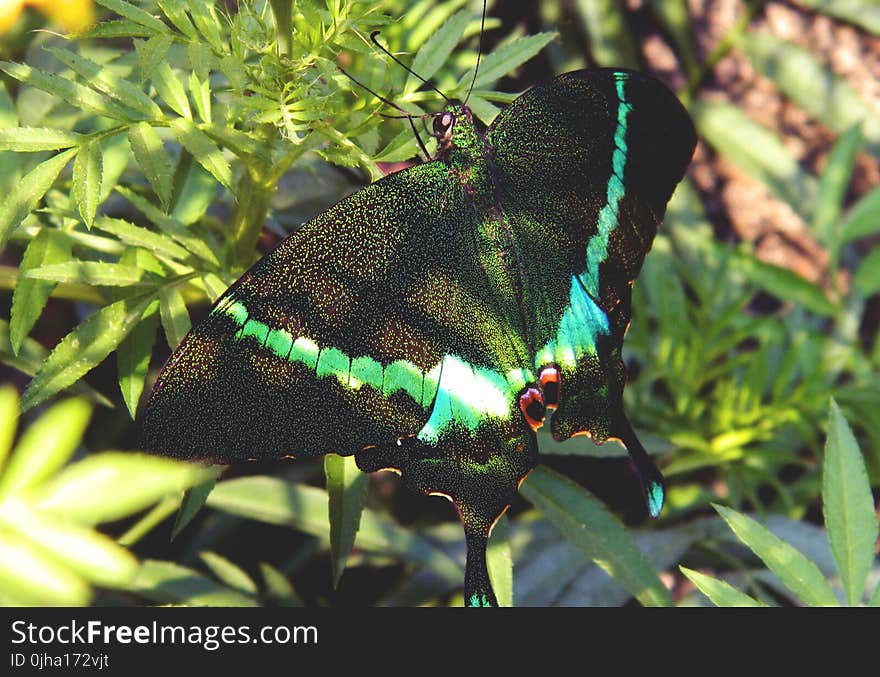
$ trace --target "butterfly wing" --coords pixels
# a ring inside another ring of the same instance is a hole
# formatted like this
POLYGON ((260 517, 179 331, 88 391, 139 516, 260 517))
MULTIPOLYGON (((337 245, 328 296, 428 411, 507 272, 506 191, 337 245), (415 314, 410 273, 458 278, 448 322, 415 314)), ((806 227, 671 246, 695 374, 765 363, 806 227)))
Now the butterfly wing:
POLYGON ((475 214, 462 183, 444 162, 434 161, 392 174, 343 200, 301 228, 251 268, 217 301, 206 320, 192 329, 165 365, 151 394, 143 419, 143 448, 167 455, 227 462, 252 458, 307 457, 328 453, 353 454, 362 470, 397 469, 412 489, 449 496, 475 533, 484 535, 512 498, 521 479, 536 462, 535 436, 516 409, 516 395, 530 377, 529 355, 519 331, 513 329, 479 260, 490 254, 474 244, 475 214))
POLYGON ((493 154, 496 184, 504 217, 516 232, 520 258, 529 262, 522 274, 525 321, 537 372, 557 380, 558 403, 552 419, 552 434, 561 440, 582 432, 599 442, 614 436, 624 441, 641 476, 651 512, 658 513, 662 500, 661 478, 634 435, 622 411, 622 391, 626 377, 620 349, 630 318, 631 286, 640 269, 665 212, 666 203, 690 161, 697 137, 687 112, 671 92, 654 78, 628 71, 603 69, 567 73, 526 92, 501 113, 486 135, 493 154))

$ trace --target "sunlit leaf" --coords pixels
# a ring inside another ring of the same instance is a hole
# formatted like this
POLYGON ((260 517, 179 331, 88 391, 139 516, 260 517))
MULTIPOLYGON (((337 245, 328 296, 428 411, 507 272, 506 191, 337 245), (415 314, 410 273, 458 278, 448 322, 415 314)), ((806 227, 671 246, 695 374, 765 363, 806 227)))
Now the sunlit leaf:
POLYGON ((54 183, 61 171, 75 154, 78 149, 70 149, 54 156, 38 165, 22 178, 18 184, 17 189, 0 204, 0 249, 2 249, 12 229, 18 226, 36 207, 39 202, 54 183))
POLYGON ((710 599, 717 607, 759 607, 765 605, 746 594, 738 590, 726 582, 687 568, 680 565, 681 572, 696 585, 698 589, 710 599))
POLYGON ((73 194, 80 214, 87 227, 91 227, 98 207, 101 201, 101 194, 103 171, 103 156, 99 141, 92 141, 81 148, 74 163, 73 172, 73 194))
POLYGON ((0 495, 4 496, 36 485, 50 477, 70 459, 80 442, 91 415, 91 406, 80 398, 66 400, 54 405, 25 431, 10 458, 0 479, 0 495))
POLYGON ((55 283, 26 277, 26 272, 47 265, 59 263, 70 259, 72 245, 71 240, 57 230, 46 228, 41 230, 29 243, 19 267, 19 278, 14 290, 9 329, 13 353, 18 354, 24 340, 42 313, 52 291, 55 287, 55 283))
POLYGON ((157 308, 145 311, 141 322, 134 327, 129 334, 119 345, 117 349, 117 364, 120 389, 132 420, 136 417, 138 403, 143 391, 156 334, 159 318, 157 308))
POLYGON ((823 510, 827 533, 849 605, 854 606, 859 602, 865 582, 875 557, 875 546, 878 536, 878 523, 870 484, 864 462, 854 435, 836 403, 832 399, 823 467, 823 510))
POLYGON ((814 563, 807 559, 797 550, 776 536, 765 527, 746 515, 720 505, 714 507, 735 533, 767 566, 801 601, 812 606, 839 606, 838 601, 826 580, 814 563))
POLYGON ((33 503, 41 510, 58 512, 73 521, 84 524, 95 524, 122 518, 146 508, 165 496, 180 494, 186 489, 206 479, 210 474, 203 466, 170 459, 127 452, 101 452, 69 466, 36 493, 33 503))
POLYGON ((40 403, 74 382, 97 365, 111 353, 138 322, 151 301, 151 298, 140 298, 120 300, 103 308, 90 316, 66 336, 55 348, 43 364, 41 369, 27 387, 22 398, 22 408, 26 410, 40 403))
POLYGON ((344 571, 346 562, 353 546, 358 531, 369 484, 368 475, 358 470, 353 456, 344 457, 334 454, 327 454, 324 458, 324 466, 329 504, 329 516, 331 560, 334 587, 338 586, 339 581, 344 571))

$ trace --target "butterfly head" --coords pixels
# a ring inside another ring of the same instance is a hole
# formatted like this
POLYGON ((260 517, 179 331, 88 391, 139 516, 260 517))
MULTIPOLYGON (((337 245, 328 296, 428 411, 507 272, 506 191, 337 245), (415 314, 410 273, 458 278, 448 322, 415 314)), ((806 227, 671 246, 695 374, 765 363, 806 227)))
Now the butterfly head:
POLYGON ((455 126, 459 116, 462 112, 460 106, 451 106, 444 110, 435 114, 433 120, 433 134, 437 140, 439 152, 444 153, 449 151, 453 144, 453 135, 455 126))

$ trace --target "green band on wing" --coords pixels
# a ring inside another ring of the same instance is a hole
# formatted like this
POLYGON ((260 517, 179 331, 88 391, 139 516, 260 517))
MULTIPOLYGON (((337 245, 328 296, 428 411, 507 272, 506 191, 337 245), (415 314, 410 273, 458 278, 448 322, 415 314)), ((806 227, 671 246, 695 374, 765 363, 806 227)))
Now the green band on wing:
POLYGON ((517 390, 505 375, 484 367, 475 367, 454 355, 446 354, 442 360, 437 393, 429 420, 418 434, 419 439, 427 443, 436 443, 444 429, 453 421, 475 431, 481 422, 487 418, 509 418, 517 390))
POLYGON ((587 246, 587 263, 585 272, 580 275, 586 289, 594 298, 598 298, 599 290, 599 265, 606 259, 608 252, 608 243, 611 232, 618 226, 619 205, 625 191, 623 183, 628 149, 626 141, 627 117, 632 108, 626 100, 624 86, 629 77, 628 73, 619 72, 614 74, 618 100, 617 123, 614 135, 615 146, 612 156, 612 173, 608 181, 606 191, 606 203, 599 212, 596 234, 591 237, 587 246))
POLYGON ((525 369, 513 369, 505 375, 484 367, 475 367, 453 355, 446 354, 439 363, 426 372, 408 360, 397 360, 385 366, 368 355, 351 358, 338 348, 320 346, 308 337, 300 336, 295 338, 285 330, 271 327, 251 317, 247 307, 239 301, 229 300, 218 305, 212 313, 227 316, 238 328, 234 336, 236 340, 253 339, 281 359, 306 365, 319 378, 333 376, 346 387, 356 390, 365 385, 373 387, 387 397, 402 390, 426 410, 431 409, 431 416, 418 436, 426 441, 436 441, 441 433, 453 420, 474 432, 485 417, 509 418, 516 393, 534 380, 534 374, 525 369))
POLYGON ((538 372, 542 367, 554 363, 564 367, 574 368, 585 354, 597 354, 596 344, 599 336, 609 334, 610 330, 607 315, 601 310, 587 293, 579 280, 572 275, 570 286, 570 298, 558 325, 556 336, 537 352, 535 360, 535 368, 538 372))

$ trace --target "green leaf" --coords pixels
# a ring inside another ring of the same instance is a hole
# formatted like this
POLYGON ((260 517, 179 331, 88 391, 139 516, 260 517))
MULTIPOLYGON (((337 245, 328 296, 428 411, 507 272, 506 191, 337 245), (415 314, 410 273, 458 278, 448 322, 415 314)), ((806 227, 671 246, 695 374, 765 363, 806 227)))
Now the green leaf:
POLYGON ((708 143, 757 180, 766 185, 771 192, 786 202, 805 219, 809 220, 814 210, 816 187, 815 179, 802 170, 797 160, 790 153, 776 134, 752 120, 738 107, 732 104, 702 101, 692 107, 691 111, 701 136, 708 143))
POLYGON ((221 151, 211 139, 191 122, 183 119, 175 119, 170 126, 172 132, 178 140, 204 168, 214 176, 216 180, 232 191, 232 175, 230 166, 224 157, 221 151))
POLYGON ((7 87, 5 83, 0 83, 0 129, 6 129, 19 128, 19 119, 15 104, 9 95, 7 87))
POLYGON ((880 151, 880 114, 874 112, 845 79, 836 75, 807 49, 779 39, 768 33, 751 31, 744 36, 740 44, 758 70, 776 83, 783 93, 794 101, 804 110, 818 119, 835 132, 842 134, 855 125, 861 124, 863 134, 869 148, 875 153, 880 151))
POLYGON ((142 564, 137 576, 130 586, 131 590, 155 602, 166 604, 179 604, 191 606, 215 606, 242 607, 257 606, 256 600, 251 597, 229 589, 192 570, 174 563, 154 560, 145 560, 142 564))
POLYGON ((331 453, 324 456, 324 466, 328 498, 328 507, 330 527, 330 538, 331 560, 334 588, 338 587, 339 581, 344 571, 347 559, 354 545, 369 485, 368 476, 357 468, 353 456, 344 457, 331 453))
POLYGON ((819 183, 816 207, 812 224, 813 231, 824 245, 837 249, 835 227, 841 214, 843 203, 852 175, 855 159, 862 142, 861 125, 855 124, 836 141, 829 155, 819 183))
POLYGON ((506 515, 502 515, 493 527, 488 544, 486 558, 490 578, 499 606, 504 607, 514 607, 513 584, 513 561, 509 537, 510 533, 509 522, 506 515))
POLYGON ((858 604, 875 555, 875 546, 878 536, 878 523, 866 467, 854 435, 836 403, 833 399, 831 403, 823 469, 823 483, 822 494, 825 525, 832 551, 849 605, 854 607, 858 604))
POLYGON ((88 604, 91 594, 88 584, 80 577, 48 555, 34 549, 30 542, 7 530, 0 539, 0 591, 16 595, 15 599, 24 604, 39 604, 61 606, 84 606, 88 604))
POLYGON ((228 51, 221 34, 221 25, 216 15, 216 11, 214 5, 209 3, 195 2, 189 2, 187 6, 193 21, 198 30, 216 52, 223 53, 228 51))
POLYGON ((131 158, 131 150, 126 134, 116 133, 102 140, 103 156, 103 177, 100 196, 101 201, 106 200, 118 183, 121 176, 128 166, 131 158))
POLYGON ((268 596, 279 606, 288 607, 303 607, 302 601, 289 581, 283 573, 268 563, 260 562, 259 565, 260 571, 263 578, 268 596))
POLYGON ((182 34, 192 40, 199 40, 198 33, 186 13, 186 4, 181 0, 158 0, 158 5, 166 16, 182 34))
POLYGON ((735 267, 737 271, 743 273, 752 283, 777 297, 784 302, 796 303, 813 312, 821 315, 832 316, 836 314, 837 308, 825 295, 821 289, 799 275, 783 267, 763 262, 749 254, 737 254, 731 262, 735 267))
POLYGON ((616 0, 577 0, 575 6, 582 25, 589 39, 590 52, 598 64, 604 66, 638 68, 639 65, 635 47, 627 26, 623 9, 616 0))
POLYGON ((183 86, 166 61, 162 61, 153 68, 151 80, 159 96, 177 113, 184 118, 191 119, 192 115, 189 103, 183 86))
POLYGON ((212 466, 208 468, 210 476, 202 482, 194 486, 186 491, 172 529, 172 540, 177 537, 201 509, 214 487, 218 478, 225 466, 212 466))
POLYGON ((868 606, 872 608, 880 608, 880 583, 878 583, 875 588, 874 592, 869 601, 868 606))
POLYGON ((18 152, 33 152, 49 150, 63 149, 80 145, 86 137, 80 134, 71 131, 48 128, 13 127, 11 128, 0 128, 0 150, 10 150, 18 152))
POLYGON ((189 331, 191 327, 190 317, 182 293, 177 285, 163 287, 159 293, 161 319, 169 346, 173 349, 177 347, 189 331))
POLYGON ((880 246, 875 246, 861 262, 854 276, 853 281, 855 289, 862 295, 866 297, 874 294, 880 290, 880 246))
POLYGON ((170 205, 172 196, 172 165, 171 160, 164 148, 161 139, 152 126, 144 121, 130 127, 128 136, 132 151, 137 162, 166 211, 170 205))
POLYGON ((138 404, 143 391, 155 340, 159 317, 155 307, 146 309, 141 321, 131 330, 129 334, 119 345, 117 349, 117 362, 120 390, 132 420, 136 418, 138 404))
POLYGON ((66 78, 21 64, 6 62, 0 62, 0 69, 21 82, 56 96, 70 104, 74 109, 81 110, 116 120, 127 121, 138 119, 141 114, 109 99, 94 90, 66 78))
POLYGON ((840 246, 855 240, 880 232, 880 219, 876 218, 880 210, 880 187, 876 187, 860 199, 845 215, 840 227, 840 246))
POLYGON ((261 160, 272 163, 271 155, 267 147, 246 133, 231 127, 213 124, 200 124, 199 129, 220 145, 240 157, 252 156, 261 160))
MULTIPOLYGON (((218 483, 206 502, 208 506, 230 513, 273 524, 292 527, 326 540, 328 539, 328 496, 326 492, 313 487, 291 483, 272 477, 259 476, 239 478, 218 483)), ((446 580, 459 581, 462 575, 462 567, 431 542, 386 520, 366 508, 362 513, 357 545, 367 551, 395 555, 426 566, 446 580)))
POLYGON ((876 35, 880 35, 880 9, 874 0, 800 0, 800 4, 806 7, 864 28, 876 35))
MULTIPOLYGON (((198 236, 192 233, 180 222, 173 217, 164 213, 146 199, 123 186, 116 186, 114 190, 124 197, 151 221, 194 255, 214 266, 219 266, 219 261, 208 245, 203 242, 198 236)), ((212 192, 216 184, 200 167, 199 172, 207 176, 212 192)), ((98 223, 98 229, 106 222, 102 219, 98 223)), ((117 225, 110 225, 110 227, 117 227, 117 225)))
POLYGON ((0 204, 0 251, 4 247, 10 232, 20 224, 36 207, 39 202, 51 187, 62 170, 76 153, 78 149, 70 149, 54 156, 38 165, 22 178, 18 184, 17 189, 0 204))
POLYGON ((529 475, 520 488, 521 494, 544 514, 565 536, 640 601, 643 605, 656 606, 671 606, 672 602, 668 592, 643 554, 636 545, 626 528, 595 498, 584 489, 565 477, 543 466, 538 466, 529 475))
POLYGON ((75 260, 57 264, 45 265, 27 271, 23 276, 27 278, 68 283, 79 283, 88 285, 122 287, 139 286, 156 286, 157 278, 152 274, 139 267, 92 261, 79 261, 75 260))
POLYGON ((52 291, 55 287, 55 283, 32 279, 25 276, 27 272, 36 268, 69 260, 72 246, 71 240, 57 230, 46 228, 40 230, 28 245, 19 268, 19 277, 14 289, 9 329, 10 340, 13 352, 17 355, 24 340, 41 314, 52 291))
MULTIPOLYGON (((460 10, 454 14, 435 32, 420 47, 411 65, 412 70, 426 80, 430 79, 446 62, 455 47, 462 38, 465 29, 471 19, 471 13, 467 10, 460 10)), ((404 94, 413 92, 421 85, 421 81, 409 73, 404 89, 404 94)))
POLYGON ((94 140, 81 148, 74 163, 73 172, 73 194, 80 214, 87 227, 91 228, 96 212, 101 200, 101 195, 103 168, 103 158, 99 140, 94 140))
POLYGON ((115 219, 107 217, 101 217, 95 224, 98 229, 115 235, 123 242, 129 245, 143 248, 157 255, 179 260, 186 260, 191 254, 167 236, 132 224, 122 219, 115 219))
POLYGON ((41 510, 62 514, 68 519, 81 524, 95 524, 121 519, 147 508, 162 498, 180 493, 210 476, 209 470, 197 464, 137 453, 108 451, 93 455, 66 468, 56 477, 34 493, 34 505, 41 510))
MULTIPOLYGON (((28 337, 22 342, 18 354, 13 354, 9 338, 9 331, 8 324, 0 318, 0 362, 29 376, 36 375, 49 353, 40 343, 28 337)), ((78 382, 71 387, 71 391, 83 395, 89 402, 113 409, 113 403, 104 396, 93 389, 84 382, 78 382)))
POLYGON ((154 70, 158 65, 166 62, 169 50, 174 43, 174 39, 171 35, 165 34, 160 35, 155 35, 144 41, 135 40, 134 44, 137 55, 138 69, 142 81, 152 80, 154 76, 154 70))
POLYGON ((255 583, 242 569, 227 559, 211 551, 204 551, 199 553, 199 557, 218 579, 230 588, 249 595, 256 595, 258 591, 255 583))
POLYGON ((108 587, 125 587, 136 574, 138 566, 137 560, 126 550, 104 535, 79 525, 69 523, 57 517, 44 515, 28 509, 20 503, 12 506, 8 504, 0 509, 0 521, 5 522, 7 527, 18 532, 24 540, 30 541, 32 549, 46 554, 92 583, 108 587))
POLYGON ((135 37, 150 38, 157 35, 156 32, 137 23, 127 20, 106 20, 98 23, 86 30, 75 34, 73 37, 79 40, 107 39, 122 38, 127 40, 135 37))
POLYGON ((96 3, 103 6, 121 16, 133 22, 158 33, 163 33, 168 32, 167 26, 161 21, 142 9, 124 0, 95 0, 96 3))
MULTIPOLYGON (((488 86, 504 76, 508 74, 540 52, 544 47, 558 36, 553 32, 544 32, 517 39, 500 47, 482 59, 479 72, 473 88, 477 89, 488 86)), ((459 89, 469 85, 473 74, 469 72, 464 75, 458 84, 459 89)))
POLYGON ((51 47, 46 47, 49 52, 79 75, 93 88, 115 99, 125 106, 140 113, 147 118, 161 119, 162 112, 158 105, 140 89, 130 81, 108 68, 100 65, 68 50, 51 47))
POLYGON ((18 393, 15 387, 8 384, 0 385, 0 474, 2 474, 14 440, 19 416, 19 402, 18 393))
POLYGON ((735 588, 726 582, 690 569, 680 565, 681 572, 705 595, 718 607, 756 607, 767 606, 757 600, 735 588))
POLYGON ((54 474, 67 462, 76 450, 86 429, 91 413, 91 406, 82 399, 72 398, 54 405, 26 430, 6 465, 5 471, 0 478, 0 496, 7 496, 11 493, 35 486, 54 474))
POLYGON ((789 589, 803 602, 811 606, 839 606, 839 602, 817 566, 800 552, 776 536, 765 527, 749 517, 729 508, 713 504, 715 508, 740 540, 752 550, 782 582, 789 589))
POLYGON ((189 87, 192 98, 199 116, 204 123, 210 124, 212 119, 212 112, 210 82, 207 80, 201 82, 195 72, 191 72, 189 80, 189 87))
POLYGON ((61 390, 69 386, 102 361, 112 352, 138 322, 151 301, 150 298, 138 297, 134 299, 123 299, 101 309, 87 318, 65 337, 50 354, 35 377, 28 385, 22 397, 22 407, 25 411, 42 402, 61 390))

